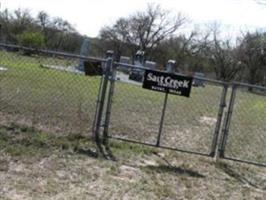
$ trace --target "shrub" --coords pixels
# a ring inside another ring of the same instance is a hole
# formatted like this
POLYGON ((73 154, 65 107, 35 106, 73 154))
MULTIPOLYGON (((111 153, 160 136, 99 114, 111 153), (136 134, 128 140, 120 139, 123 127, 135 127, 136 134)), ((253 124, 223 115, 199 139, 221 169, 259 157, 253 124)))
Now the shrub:
MULTIPOLYGON (((40 32, 34 31, 24 31, 23 33, 17 36, 18 41, 21 46, 24 46, 33 48, 37 49, 42 48, 44 47, 45 41, 44 35, 40 32)), ((25 55, 29 55, 29 56, 34 52, 26 50, 24 53, 25 55)))

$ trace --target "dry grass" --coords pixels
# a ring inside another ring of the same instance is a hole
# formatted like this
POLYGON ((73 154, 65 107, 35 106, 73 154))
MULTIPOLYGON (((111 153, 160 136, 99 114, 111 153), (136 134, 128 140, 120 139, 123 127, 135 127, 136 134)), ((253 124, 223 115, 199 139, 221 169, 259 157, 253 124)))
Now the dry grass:
POLYGON ((106 199, 201 199, 252 199, 263 200, 266 196, 266 169, 257 167, 232 163, 216 163, 210 159, 140 146, 112 141, 111 148, 118 161, 106 160, 100 157, 96 157, 94 144, 85 137, 80 135, 55 136, 51 134, 12 124, 12 126, 1 126, 0 133, 0 199, 106 199))

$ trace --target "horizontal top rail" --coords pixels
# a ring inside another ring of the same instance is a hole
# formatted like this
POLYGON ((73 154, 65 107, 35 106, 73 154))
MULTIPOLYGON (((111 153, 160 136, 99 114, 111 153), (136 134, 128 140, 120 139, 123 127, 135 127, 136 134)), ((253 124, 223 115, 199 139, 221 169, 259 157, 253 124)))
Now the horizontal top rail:
POLYGON ((116 62, 114 62, 114 66, 115 65, 119 67, 131 68, 142 69, 142 70, 151 69, 144 66, 135 65, 131 64, 116 62))
MULTIPOLYGON (((115 65, 121 67, 131 68, 132 70, 132 68, 144 70, 151 70, 150 68, 143 66, 134 65, 125 63, 115 62, 114 63, 115 65)), ((229 83, 227 82, 222 81, 218 80, 211 79, 203 77, 195 76, 192 77, 195 79, 205 81, 212 83, 223 85, 229 85, 229 83)), ((164 70, 152 69, 153 71, 162 72, 168 72, 164 70)), ((173 74, 184 76, 186 76, 186 74, 178 73, 174 72, 173 74)))
MULTIPOLYGON (((10 44, 0 43, 0 48, 12 48, 20 50, 24 50, 33 51, 33 52, 53 55, 66 57, 69 58, 83 59, 85 60, 103 62, 107 62, 107 58, 101 58, 89 56, 84 56, 76 54, 64 52, 49 50, 45 49, 41 49, 26 47, 18 45, 10 44)), ((265 90, 266 90, 266 86, 252 85, 247 83, 233 82, 227 82, 219 80, 212 79, 195 75, 195 76, 192 77, 197 80, 205 81, 211 83, 227 86, 233 85, 243 87, 251 87, 256 89, 265 90)), ((143 66, 130 64, 117 62, 114 62, 114 65, 119 67, 123 67, 132 69, 132 68, 136 69, 145 70, 151 70, 150 68, 143 66)), ((152 70, 160 72, 168 72, 164 70, 153 69, 152 70)), ((185 75, 187 74, 177 73, 176 72, 173 74, 180 75, 185 75)))
POLYGON ((33 52, 47 54, 61 56, 70 58, 74 58, 87 60, 94 61, 105 62, 108 60, 106 59, 100 58, 89 56, 84 56, 71 53, 62 52, 49 50, 41 49, 39 49, 27 47, 17 45, 9 44, 0 43, 0 49, 1 47, 6 48, 12 48, 20 50, 24 50, 33 51, 33 52))
POLYGON ((231 84, 228 82, 223 81, 212 79, 202 77, 194 76, 192 77, 195 79, 205 81, 212 83, 218 84, 226 86, 229 86, 231 84))
POLYGON ((266 91, 266 87, 264 86, 254 85, 246 83, 237 82, 233 82, 234 85, 241 87, 249 87, 257 89, 264 90, 266 91))

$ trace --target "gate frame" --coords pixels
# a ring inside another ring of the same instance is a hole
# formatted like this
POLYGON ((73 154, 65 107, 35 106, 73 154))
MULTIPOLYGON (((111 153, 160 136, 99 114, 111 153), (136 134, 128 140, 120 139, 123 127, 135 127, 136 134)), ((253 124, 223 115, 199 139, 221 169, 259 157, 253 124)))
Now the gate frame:
POLYGON ((232 89, 229 102, 228 111, 226 112, 225 119, 223 125, 220 142, 219 144, 217 157, 222 159, 229 160, 242 163, 250 164, 262 167, 266 167, 266 163, 261 163, 253 161, 243 159, 239 159, 231 157, 227 157, 225 154, 228 138, 230 135, 230 124, 232 120, 232 115, 234 111, 235 100, 236 98, 237 89, 241 87, 252 88, 264 90, 266 91, 266 88, 262 86, 254 85, 243 83, 238 82, 234 82, 230 85, 232 85, 232 89))
MULTIPOLYGON (((111 57, 106 58, 105 67, 104 69, 105 71, 102 76, 101 84, 100 84, 98 97, 97 104, 94 121, 92 134, 93 138, 98 146, 102 145, 101 144, 101 137, 100 135, 101 131, 102 121, 104 109, 106 94, 107 88, 108 86, 109 76, 112 70, 112 66, 113 60, 111 57)), ((105 124, 104 126, 106 126, 105 124)))
POLYGON ((99 142, 102 142, 104 146, 108 144, 108 138, 112 139, 144 145, 182 152, 192 154, 210 157, 220 157, 216 155, 219 154, 218 153, 221 130, 222 121, 224 117, 224 110, 226 106, 226 98, 228 90, 229 84, 225 82, 201 77, 195 77, 198 79, 212 83, 217 84, 223 88, 220 96, 220 100, 217 117, 217 120, 214 132, 212 135, 212 141, 210 147, 210 153, 204 153, 193 151, 175 148, 160 145, 160 137, 162 132, 163 126, 163 120, 165 112, 167 101, 167 93, 165 96, 163 103, 163 108, 161 116, 160 124, 158 132, 156 144, 147 143, 129 139, 126 139, 108 135, 110 122, 113 99, 115 88, 117 66, 131 68, 136 68, 144 70, 149 69, 145 67, 122 63, 117 62, 113 62, 113 58, 109 57, 106 63, 106 73, 103 75, 104 79, 99 91, 100 92, 98 101, 99 103, 95 117, 97 117, 93 133, 96 137, 95 138, 96 143, 99 142), (102 120, 104 120, 102 138, 100 129, 102 120), (106 110, 104 110, 105 102, 106 104, 106 110), (103 115, 105 111, 105 116, 103 115))

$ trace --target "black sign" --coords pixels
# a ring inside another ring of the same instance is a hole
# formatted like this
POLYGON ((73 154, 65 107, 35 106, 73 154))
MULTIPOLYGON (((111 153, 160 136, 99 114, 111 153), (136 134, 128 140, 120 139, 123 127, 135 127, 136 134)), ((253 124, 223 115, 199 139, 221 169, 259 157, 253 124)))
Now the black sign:
POLYGON ((142 86, 143 88, 157 91, 171 94, 184 96, 189 97, 191 89, 193 79, 194 78, 185 76, 173 74, 161 72, 149 70, 146 70, 144 76, 143 84, 142 86))

